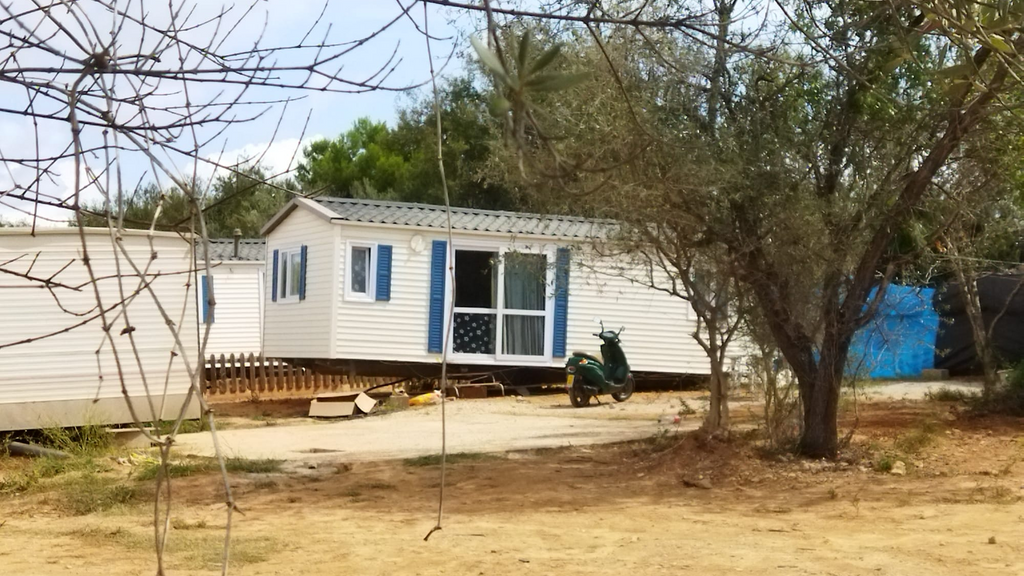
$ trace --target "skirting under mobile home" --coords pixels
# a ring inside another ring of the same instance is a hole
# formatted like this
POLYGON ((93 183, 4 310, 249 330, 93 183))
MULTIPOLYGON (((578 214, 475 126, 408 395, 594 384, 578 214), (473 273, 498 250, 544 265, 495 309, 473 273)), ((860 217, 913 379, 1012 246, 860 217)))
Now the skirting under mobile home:
MULTIPOLYGON (((141 421, 145 422, 176 417, 192 384, 183 361, 198 361, 193 259, 190 243, 174 233, 157 233, 150 239, 145 231, 121 231, 119 242, 144 274, 135 273, 120 250, 114 249, 107 229, 85 229, 86 244, 102 307, 97 304, 96 294, 83 258, 83 250, 78 228, 46 229, 0 228, 0 292, 4 299, 0 311, 0 431, 58 426, 129 423, 133 420, 122 392, 122 382, 141 421), (166 318, 158 311, 157 300, 180 331, 180 344, 176 344, 166 318), (104 333, 101 309, 105 314, 110 330, 104 333)), ((198 403, 192 400, 189 417, 198 415, 198 403)))
POLYGON ((709 374, 708 360, 692 338, 697 322, 689 303, 647 287, 642 281, 649 273, 622 259, 599 257, 591 248, 610 223, 588 219, 453 208, 452 237, 448 238, 443 207, 368 200, 322 198, 293 200, 266 225, 267 256, 264 354, 362 372, 375 365, 378 372, 396 372, 398 366, 411 367, 429 375, 438 365, 445 345, 450 362, 464 370, 486 371, 505 367, 559 369, 573 349, 597 351, 595 316, 611 327, 625 326, 624 346, 634 371, 669 376, 709 374), (456 283, 453 297, 450 270, 456 283))

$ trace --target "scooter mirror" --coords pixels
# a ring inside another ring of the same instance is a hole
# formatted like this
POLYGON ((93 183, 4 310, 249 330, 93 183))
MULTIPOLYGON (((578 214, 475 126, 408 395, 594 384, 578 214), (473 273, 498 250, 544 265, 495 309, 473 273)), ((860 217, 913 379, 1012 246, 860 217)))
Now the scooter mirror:
POLYGON ((599 317, 594 316, 592 320, 595 323, 601 324, 602 323, 602 319, 599 317))
POLYGON ((624 326, 621 326, 619 331, 618 332, 620 335, 624 330, 624 326))

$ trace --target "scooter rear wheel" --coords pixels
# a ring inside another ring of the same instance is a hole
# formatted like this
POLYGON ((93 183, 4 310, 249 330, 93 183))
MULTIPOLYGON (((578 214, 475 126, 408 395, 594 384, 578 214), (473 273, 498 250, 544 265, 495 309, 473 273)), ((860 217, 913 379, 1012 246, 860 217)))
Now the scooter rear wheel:
POLYGON ((587 407, 590 403, 591 396, 584 391, 582 380, 579 376, 576 376, 569 390, 570 401, 572 406, 576 408, 587 407))
POLYGON ((625 385, 621 391, 612 393, 611 396, 618 402, 623 402, 629 399, 632 395, 635 389, 635 383, 632 374, 628 374, 625 385))

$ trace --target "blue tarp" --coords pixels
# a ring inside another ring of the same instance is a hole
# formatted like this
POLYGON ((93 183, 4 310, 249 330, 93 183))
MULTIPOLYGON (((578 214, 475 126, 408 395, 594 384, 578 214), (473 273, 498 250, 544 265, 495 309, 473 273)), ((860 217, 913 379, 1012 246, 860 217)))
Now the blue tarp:
MULTIPOLYGON (((846 372, 863 377, 880 378, 903 378, 920 376, 923 369, 934 368, 935 346, 940 320, 933 304, 934 289, 894 285, 889 287, 874 319, 857 333, 852 343, 846 372)), ((873 290, 869 301, 875 296, 873 290)))

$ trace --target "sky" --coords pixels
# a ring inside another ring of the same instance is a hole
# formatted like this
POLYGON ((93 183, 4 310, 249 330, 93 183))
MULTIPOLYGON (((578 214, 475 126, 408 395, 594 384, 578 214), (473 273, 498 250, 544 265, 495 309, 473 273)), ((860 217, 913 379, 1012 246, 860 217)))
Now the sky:
MULTIPOLYGON (((424 14, 420 2, 404 17, 398 0, 330 0, 325 6, 324 0, 260 0, 242 18, 246 3, 237 3, 218 29, 201 25, 221 9, 218 2, 175 2, 187 7, 194 30, 180 32, 180 38, 199 44, 218 34, 224 41, 217 52, 222 54, 250 49, 258 37, 262 47, 297 45, 312 26, 307 45, 323 39, 328 44, 354 42, 398 19, 377 36, 323 68, 351 80, 370 77, 391 59, 390 74, 383 85, 395 89, 428 83, 430 78, 425 38, 416 28, 423 26, 424 14), (228 36, 226 22, 235 27, 228 36)), ((337 136, 363 115, 379 121, 393 121, 397 107, 412 96, 408 90, 376 90, 357 94, 263 88, 246 92, 246 99, 258 101, 297 98, 287 104, 238 106, 238 117, 262 114, 254 120, 231 125, 222 134, 209 127, 198 139, 213 138, 200 149, 200 156, 224 164, 255 157, 274 174, 287 171, 301 156, 301 145, 315 138, 337 136)), ((32 120, 15 112, 27 104, 24 87, 0 86, 0 100, 10 112, 0 111, 0 159, 26 158, 37 144, 43 157, 61 152, 72 140, 67 122, 40 121, 38 145, 32 120)), ((457 73, 462 66, 460 56, 468 47, 467 31, 477 24, 470 16, 430 6, 428 15, 435 66, 441 75, 457 73)), ((154 164, 140 154, 121 157, 122 189, 133 189, 138 182, 154 180, 154 164)), ((65 197, 74 190, 74 166, 70 159, 54 164, 55 175, 39 185, 45 194, 65 197)), ((158 41, 138 27, 123 26, 117 34, 119 53, 154 51, 158 41)), ((202 177, 212 176, 218 169, 200 161, 198 167, 187 155, 163 152, 160 158, 168 172, 187 175, 194 169, 202 177)), ((230 101, 235 85, 192 84, 189 101, 230 101)), ((121 2, 136 12, 146 11, 144 21, 154 29, 172 22, 164 3, 121 2)), ((23 186, 35 179, 35 171, 6 161, 0 173, 0 191, 11 189, 13 181, 23 186)), ((35 208, 28 202, 0 196, 0 217, 13 222, 26 222, 35 208)), ((181 105, 186 101, 181 87, 164 87, 148 100, 153 104, 181 105)), ((38 225, 64 225, 70 214, 59 209, 40 207, 38 225)), ((305 66, 314 52, 284 51, 275 56, 279 64, 305 66)), ((111 36, 111 16, 98 12, 88 13, 96 22, 97 36, 106 43, 111 36)), ((26 52, 18 64, 53 65, 52 54, 26 52)), ((103 139, 102 129, 83 129, 83 145, 98 145, 103 139)), ((178 134, 175 145, 179 150, 193 147, 191 134, 178 134)), ((70 42, 60 45, 60 33, 51 43, 73 55, 82 52, 70 42)), ((96 186, 83 189, 84 198, 94 200, 102 197, 96 186)), ((281 74, 281 81, 293 82, 307 73, 281 74)), ((157 168, 159 182, 169 185, 170 179, 157 168)), ((93 167, 106 165, 101 157, 89 159, 93 167)), ((28 1, 15 0, 13 11, 21 4, 30 5, 28 1)), ((51 22, 38 23, 42 32, 51 22)), ((65 15, 63 24, 72 27, 65 15)))

